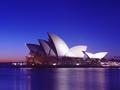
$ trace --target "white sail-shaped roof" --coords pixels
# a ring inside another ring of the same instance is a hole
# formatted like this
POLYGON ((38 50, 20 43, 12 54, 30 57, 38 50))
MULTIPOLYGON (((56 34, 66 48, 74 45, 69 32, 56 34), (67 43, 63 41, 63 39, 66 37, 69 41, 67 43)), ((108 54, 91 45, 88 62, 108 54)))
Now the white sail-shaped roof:
POLYGON ((47 56, 56 56, 53 50, 50 46, 48 42, 44 40, 39 40, 39 42, 43 48, 47 56))
POLYGON ((57 55, 58 57, 62 57, 66 55, 65 54, 69 51, 69 49, 67 45, 61 38, 54 34, 49 32, 48 34, 50 42, 52 45, 51 45, 53 49, 57 55))
POLYGON ((41 40, 39 41, 40 45, 32 44, 27 44, 27 46, 30 50, 30 54, 35 55, 51 56, 55 56, 59 58, 60 57, 71 57, 80 58, 84 58, 85 56, 85 55, 90 58, 95 59, 101 59, 105 57, 108 53, 109 52, 100 52, 95 54, 86 52, 87 48, 88 47, 84 45, 76 46, 75 46, 69 49, 69 48, 65 42, 58 36, 54 34, 49 32, 48 34, 49 38, 49 42, 44 40, 41 40))
POLYGON ((75 46, 70 49, 66 55, 68 57, 73 57, 84 58, 84 53, 82 52, 87 50, 87 46, 81 45, 79 46, 75 46))
POLYGON ((86 55, 90 58, 97 59, 101 59, 105 57, 108 53, 109 52, 104 52, 94 53, 96 54, 85 52, 86 55))
POLYGON ((45 54, 41 46, 40 45, 32 44, 26 44, 30 51, 30 54, 35 55, 45 55, 45 54))

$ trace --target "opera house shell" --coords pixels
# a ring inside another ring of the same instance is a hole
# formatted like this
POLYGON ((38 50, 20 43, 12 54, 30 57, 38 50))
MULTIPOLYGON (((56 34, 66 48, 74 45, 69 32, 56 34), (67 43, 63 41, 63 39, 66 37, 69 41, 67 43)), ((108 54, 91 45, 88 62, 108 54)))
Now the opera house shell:
POLYGON ((95 59, 103 59, 108 53, 109 52, 104 52, 94 53, 96 54, 86 52, 85 53, 88 57, 92 59, 92 58, 95 59))
POLYGON ((100 59, 104 58, 107 54, 107 52, 102 52, 94 54, 90 53, 87 52, 87 46, 85 45, 81 45, 75 46, 71 48, 69 48, 67 44, 58 36, 54 34, 49 32, 48 35, 48 41, 44 40, 39 40, 39 45, 33 44, 27 44, 27 48, 28 47, 30 51, 30 55, 34 55, 33 56, 35 55, 49 57, 54 57, 61 58, 65 57, 72 58, 84 58, 86 56, 89 58, 100 59))

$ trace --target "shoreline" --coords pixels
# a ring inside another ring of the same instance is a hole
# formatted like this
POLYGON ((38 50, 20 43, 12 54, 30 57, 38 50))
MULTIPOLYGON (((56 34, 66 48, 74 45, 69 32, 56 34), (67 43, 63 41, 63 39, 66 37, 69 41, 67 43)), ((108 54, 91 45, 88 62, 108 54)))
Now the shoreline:
POLYGON ((4 67, 17 68, 120 68, 120 66, 103 66, 89 65, 14 65, 11 63, 0 63, 0 68, 4 67))

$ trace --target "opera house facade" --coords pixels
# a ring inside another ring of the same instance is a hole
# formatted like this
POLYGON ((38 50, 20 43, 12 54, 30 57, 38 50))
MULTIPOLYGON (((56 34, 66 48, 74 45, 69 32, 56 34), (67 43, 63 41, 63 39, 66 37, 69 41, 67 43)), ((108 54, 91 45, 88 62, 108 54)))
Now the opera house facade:
POLYGON ((87 62, 89 63, 93 62, 91 63, 97 63, 102 59, 109 53, 107 52, 99 52, 94 54, 87 51, 87 48, 89 48, 85 45, 80 45, 69 48, 67 44, 58 36, 50 32, 48 32, 48 40, 45 40, 39 39, 39 43, 38 45, 36 44, 26 44, 30 51, 29 55, 27 57, 27 61, 29 62, 33 62, 41 64, 45 63, 50 64, 56 65, 59 64, 73 64, 80 65, 87 62))

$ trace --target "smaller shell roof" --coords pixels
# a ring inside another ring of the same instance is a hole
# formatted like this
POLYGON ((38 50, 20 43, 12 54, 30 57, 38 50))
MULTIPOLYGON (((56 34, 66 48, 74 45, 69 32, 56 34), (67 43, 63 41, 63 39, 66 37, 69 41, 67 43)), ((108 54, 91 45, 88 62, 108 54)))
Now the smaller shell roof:
POLYGON ((86 55, 90 58, 97 59, 101 59, 105 57, 108 53, 109 52, 99 52, 94 54, 92 53, 85 52, 86 55))
POLYGON ((71 48, 70 49, 66 55, 68 57, 73 57, 84 58, 84 53, 82 52, 87 50, 87 46, 83 45, 78 45, 80 46, 75 46, 71 48))
POLYGON ((40 45, 43 47, 44 51, 47 56, 56 56, 54 51, 53 50, 50 46, 48 42, 44 40, 39 40, 40 45))
POLYGON ((30 53, 40 55, 45 55, 44 51, 43 50, 40 45, 32 44, 27 44, 25 45, 29 48, 30 52, 30 53))

